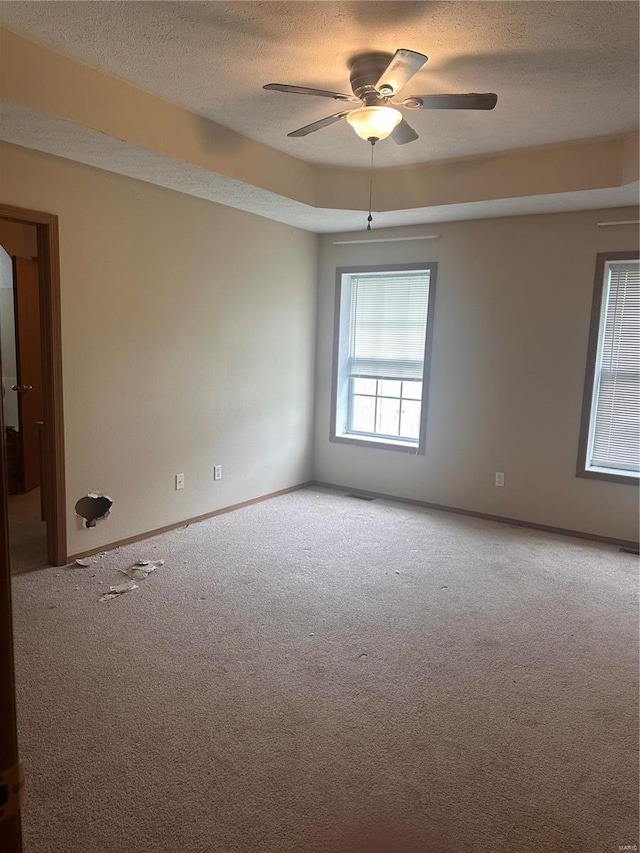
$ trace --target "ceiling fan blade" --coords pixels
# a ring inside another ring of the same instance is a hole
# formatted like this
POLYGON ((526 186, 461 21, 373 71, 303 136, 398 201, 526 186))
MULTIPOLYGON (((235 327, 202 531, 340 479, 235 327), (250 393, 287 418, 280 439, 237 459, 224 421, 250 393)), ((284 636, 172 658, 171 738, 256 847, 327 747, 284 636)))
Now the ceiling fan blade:
POLYGON ((398 49, 376 84, 376 90, 383 96, 390 97, 397 94, 403 87, 420 69, 427 61, 428 57, 420 53, 406 49, 398 49))
POLYGON ((346 116, 349 111, 348 110, 324 118, 287 134, 288 137, 302 137, 321 129, 334 123, 346 116))
POLYGON ((404 99, 403 106, 409 109, 445 109, 490 110, 496 106, 497 100, 497 95, 493 93, 471 93, 467 94, 449 94, 414 96, 404 99))
POLYGON ((268 90, 307 95, 331 98, 337 100, 356 102, 360 101, 355 96, 346 94, 333 92, 319 89, 295 86, 285 84, 273 83, 263 85, 263 89, 268 90))
POLYGON ((396 127, 390 136, 397 144, 402 145, 414 141, 420 137, 414 129, 404 118, 396 127))

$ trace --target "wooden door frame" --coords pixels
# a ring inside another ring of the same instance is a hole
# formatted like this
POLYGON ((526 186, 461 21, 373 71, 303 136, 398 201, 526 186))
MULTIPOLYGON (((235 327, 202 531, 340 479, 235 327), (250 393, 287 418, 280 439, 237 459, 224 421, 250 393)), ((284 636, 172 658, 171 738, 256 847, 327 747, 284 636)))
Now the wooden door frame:
MULTIPOLYGON (((0 218, 36 227, 39 277, 43 381, 43 452, 44 464, 42 488, 46 497, 47 545, 47 560, 54 566, 64 565, 67 561, 66 505, 62 379, 62 352, 58 217, 52 214, 0 204, 0 218)), ((4 447, 5 438, 3 430, 1 438, 4 447)))
MULTIPOLYGON (((17 736, 12 613, 8 523, 8 491, 5 440, 0 441, 0 534, 0 771, 6 772, 18 764, 18 745, 17 736)), ((11 853, 22 853, 20 812, 0 821, 0 848, 11 853)), ((0 431, 4 440, 4 421, 2 407, 0 404, 0 431)))

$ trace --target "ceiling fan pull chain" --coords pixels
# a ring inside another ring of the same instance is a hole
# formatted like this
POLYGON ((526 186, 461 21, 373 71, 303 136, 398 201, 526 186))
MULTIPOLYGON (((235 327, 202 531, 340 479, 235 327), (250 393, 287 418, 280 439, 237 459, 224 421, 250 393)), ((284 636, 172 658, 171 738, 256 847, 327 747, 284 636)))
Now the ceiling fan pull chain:
POLYGON ((369 199, 369 206, 367 222, 367 231, 371 230, 371 223, 373 219, 371 210, 372 206, 372 197, 373 175, 373 165, 374 153, 375 139, 371 139, 371 153, 370 176, 369 199))

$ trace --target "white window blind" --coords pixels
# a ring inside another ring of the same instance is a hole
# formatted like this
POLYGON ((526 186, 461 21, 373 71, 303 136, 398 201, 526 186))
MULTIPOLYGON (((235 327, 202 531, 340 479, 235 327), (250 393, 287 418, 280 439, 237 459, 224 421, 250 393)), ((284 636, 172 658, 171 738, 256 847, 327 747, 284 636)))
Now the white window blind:
POLYGON ((429 294, 429 271, 416 273, 380 275, 351 275, 351 318, 349 348, 348 373, 352 377, 406 380, 413 379, 421 381, 423 377, 429 294))
POLYGON ((638 261, 612 262, 606 264, 595 375, 591 423, 591 438, 587 463, 590 468, 610 469, 628 472, 640 472, 640 265, 638 261))

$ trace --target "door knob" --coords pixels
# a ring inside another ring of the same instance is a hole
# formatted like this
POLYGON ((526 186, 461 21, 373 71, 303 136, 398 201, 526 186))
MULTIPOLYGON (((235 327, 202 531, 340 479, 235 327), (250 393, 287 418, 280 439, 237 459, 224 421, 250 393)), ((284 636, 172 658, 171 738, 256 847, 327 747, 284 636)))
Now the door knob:
POLYGON ((12 386, 12 390, 17 391, 15 392, 21 393, 33 390, 33 386, 28 384, 23 384, 21 385, 17 384, 12 386))

